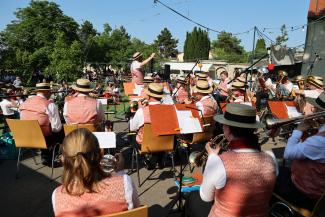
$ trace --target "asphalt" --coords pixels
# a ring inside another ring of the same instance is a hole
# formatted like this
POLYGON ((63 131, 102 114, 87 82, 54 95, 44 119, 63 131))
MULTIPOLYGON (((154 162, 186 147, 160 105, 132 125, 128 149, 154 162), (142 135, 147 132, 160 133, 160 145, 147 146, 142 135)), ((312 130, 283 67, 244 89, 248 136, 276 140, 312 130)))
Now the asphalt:
MULTIPOLYGON (((20 169, 19 175, 16 179, 16 160, 0 160, 0 217, 49 217, 54 216, 51 201, 51 195, 54 189, 60 185, 62 171, 62 167, 54 169, 53 181, 50 179, 51 169, 41 164, 36 165, 30 153, 25 153, 20 169)), ((177 189, 175 185, 175 181, 171 167, 170 159, 166 157, 166 167, 161 170, 148 170, 142 167, 140 170, 141 186, 138 188, 137 175, 135 171, 132 172, 130 168, 131 160, 131 151, 127 150, 123 153, 126 160, 126 167, 125 171, 129 173, 133 180, 137 188, 141 203, 149 206, 149 216, 156 217, 170 216, 175 217, 181 216, 178 211, 176 203, 178 198, 177 189)), ((128 124, 122 119, 114 119, 114 131, 118 133, 118 148, 128 146, 126 135, 128 128, 128 124)), ((283 143, 278 141, 273 142, 270 139, 262 148, 266 150, 273 149, 280 158, 283 150, 283 143)), ((176 169, 179 171, 180 162, 186 163, 186 156, 184 152, 179 152, 176 157, 176 169)), ((185 167, 185 175, 190 175, 189 167, 185 167)), ((36 161, 40 163, 40 157, 36 155, 36 161)), ((194 171, 201 171, 202 168, 195 168, 194 171)))

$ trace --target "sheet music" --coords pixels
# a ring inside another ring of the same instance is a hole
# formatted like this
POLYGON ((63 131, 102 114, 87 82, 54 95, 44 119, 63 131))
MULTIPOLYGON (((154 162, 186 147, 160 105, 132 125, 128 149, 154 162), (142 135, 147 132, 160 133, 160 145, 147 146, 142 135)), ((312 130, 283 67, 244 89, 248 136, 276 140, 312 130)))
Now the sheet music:
POLYGON ((133 93, 139 95, 137 96, 141 95, 141 93, 144 87, 142 86, 144 85, 136 85, 134 91, 133 89, 133 93))
POLYGON ((192 112, 189 110, 176 110, 177 117, 181 134, 186 134, 202 132, 202 130, 199 119, 197 118, 193 118, 192 116, 192 112))
POLYGON ((102 105, 107 105, 107 99, 96 99, 101 102, 102 105))
POLYGON ((299 113, 296 108, 295 106, 287 106, 286 104, 287 114, 288 112, 288 117, 291 118, 302 116, 302 113, 299 113))
POLYGON ((96 137, 98 140, 100 148, 116 148, 116 136, 115 132, 93 132, 93 133, 96 137))

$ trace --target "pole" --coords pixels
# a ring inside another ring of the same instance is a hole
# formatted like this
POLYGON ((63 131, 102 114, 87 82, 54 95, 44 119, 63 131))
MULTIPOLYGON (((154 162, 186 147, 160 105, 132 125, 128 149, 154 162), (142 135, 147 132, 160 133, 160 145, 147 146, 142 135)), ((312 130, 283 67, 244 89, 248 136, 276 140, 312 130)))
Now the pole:
MULTIPOLYGON (((257 27, 255 25, 254 27, 253 42, 252 56, 251 60, 251 64, 255 63, 254 62, 255 56, 255 47, 256 31, 257 27)), ((250 71, 250 75, 249 90, 251 90, 252 86, 252 68, 250 71)), ((245 90, 244 101, 248 100, 246 95, 248 94, 246 94, 247 88, 246 84, 245 86, 245 90)), ((248 78, 248 73, 246 73, 246 83, 248 78)))

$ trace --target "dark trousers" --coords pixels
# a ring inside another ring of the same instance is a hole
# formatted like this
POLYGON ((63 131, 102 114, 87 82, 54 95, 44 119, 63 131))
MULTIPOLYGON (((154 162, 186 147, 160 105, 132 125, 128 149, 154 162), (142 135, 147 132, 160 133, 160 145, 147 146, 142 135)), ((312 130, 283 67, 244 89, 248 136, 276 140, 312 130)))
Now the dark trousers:
POLYGON ((217 93, 213 94, 214 97, 217 102, 222 102, 226 101, 227 97, 228 96, 224 96, 219 93, 217 93))
POLYGON ((199 191, 193 191, 191 192, 190 192, 186 200, 184 210, 185 208, 185 217, 207 217, 210 212, 213 202, 206 202, 202 200, 200 196, 199 191))
POLYGON ((268 100, 269 96, 267 92, 263 91, 260 91, 256 92, 256 105, 257 111, 260 111, 261 110, 262 102, 263 99, 268 100))
MULTIPOLYGON (((63 142, 64 136, 64 132, 62 129, 61 131, 56 133, 52 133, 51 135, 45 137, 46 144, 48 148, 49 149, 41 149, 41 158, 50 162, 52 159, 52 149, 55 145, 56 144, 60 144, 63 142)), ((56 153, 60 152, 59 151, 59 147, 57 147, 56 153)))
POLYGON ((313 210, 314 207, 317 201, 317 200, 309 198, 298 190, 294 184, 291 179, 291 172, 290 168, 286 167, 280 167, 279 170, 279 174, 277 178, 275 187, 274 192, 289 202, 299 207, 305 208, 309 210, 313 210))

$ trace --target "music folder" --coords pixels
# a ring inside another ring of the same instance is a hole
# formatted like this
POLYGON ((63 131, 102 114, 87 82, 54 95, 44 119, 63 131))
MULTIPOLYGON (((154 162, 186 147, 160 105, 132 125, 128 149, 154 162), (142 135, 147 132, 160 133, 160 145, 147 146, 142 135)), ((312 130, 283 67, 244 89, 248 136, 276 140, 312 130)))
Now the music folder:
POLYGON ((100 148, 116 148, 116 136, 115 132, 93 132, 93 133, 96 137, 98 140, 100 148))

